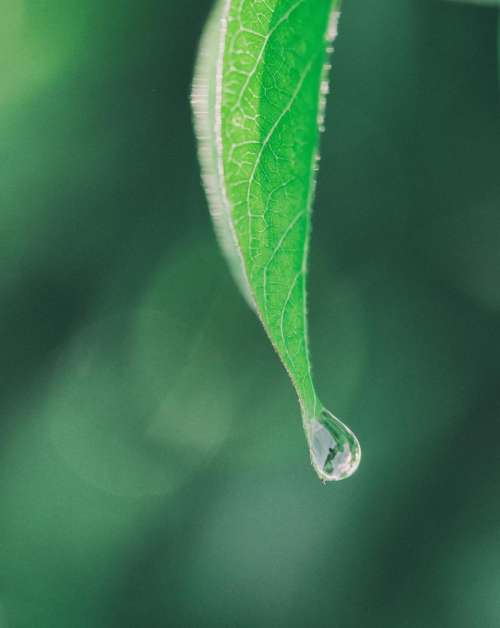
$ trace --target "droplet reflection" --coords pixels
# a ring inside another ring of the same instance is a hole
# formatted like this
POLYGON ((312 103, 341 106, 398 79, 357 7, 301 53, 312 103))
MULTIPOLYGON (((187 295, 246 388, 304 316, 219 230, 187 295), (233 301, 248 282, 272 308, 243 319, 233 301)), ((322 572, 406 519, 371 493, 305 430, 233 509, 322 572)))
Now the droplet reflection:
POLYGON ((361 459, 361 449, 357 438, 349 428, 327 410, 323 408, 318 416, 310 420, 307 427, 308 440, 312 463, 319 476, 324 482, 341 480, 350 477, 357 469, 361 459))

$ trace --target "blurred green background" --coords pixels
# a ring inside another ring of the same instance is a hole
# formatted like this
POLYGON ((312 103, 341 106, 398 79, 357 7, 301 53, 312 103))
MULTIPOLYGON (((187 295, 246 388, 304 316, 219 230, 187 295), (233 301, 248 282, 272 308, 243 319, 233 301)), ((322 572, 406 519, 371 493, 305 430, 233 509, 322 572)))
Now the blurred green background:
POLYGON ((0 628, 268 627, 497 628, 500 624, 500 175, 500 128, 497 56, 497 9, 431 0, 346 0, 336 50, 314 221, 310 281, 310 323, 314 365, 321 397, 358 433, 365 452, 359 472, 349 481, 323 487, 310 469, 295 393, 261 329, 233 284, 215 242, 199 177, 188 97, 197 43, 211 0, 0 0, 0 628))

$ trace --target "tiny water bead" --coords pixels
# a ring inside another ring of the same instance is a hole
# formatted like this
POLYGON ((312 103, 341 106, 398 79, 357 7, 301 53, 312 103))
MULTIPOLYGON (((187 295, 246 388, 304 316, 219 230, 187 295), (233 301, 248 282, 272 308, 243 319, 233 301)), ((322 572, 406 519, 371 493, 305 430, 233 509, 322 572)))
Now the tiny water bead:
POLYGON ((322 409, 317 417, 310 419, 307 426, 307 432, 312 463, 321 479, 325 482, 342 480, 351 476, 358 468, 361 458, 361 449, 358 439, 350 429, 326 409, 322 409))

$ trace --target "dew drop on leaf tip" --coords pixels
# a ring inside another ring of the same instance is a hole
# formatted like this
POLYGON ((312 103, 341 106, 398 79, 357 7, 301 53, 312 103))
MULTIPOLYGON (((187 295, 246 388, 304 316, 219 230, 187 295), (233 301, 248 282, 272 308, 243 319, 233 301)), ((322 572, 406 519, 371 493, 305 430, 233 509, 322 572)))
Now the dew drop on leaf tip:
POLYGON ((352 431, 324 407, 315 418, 309 419, 306 428, 312 463, 323 482, 340 480, 350 477, 358 468, 361 458, 361 449, 357 438, 352 431))

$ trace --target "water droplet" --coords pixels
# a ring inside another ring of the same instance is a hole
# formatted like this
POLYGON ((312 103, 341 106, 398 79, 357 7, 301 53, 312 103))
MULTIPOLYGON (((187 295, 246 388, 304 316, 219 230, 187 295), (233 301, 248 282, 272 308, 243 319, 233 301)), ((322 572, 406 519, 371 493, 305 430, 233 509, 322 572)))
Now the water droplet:
POLYGON ((358 467, 361 459, 361 449, 357 438, 351 430, 326 409, 322 409, 318 416, 308 421, 307 432, 312 463, 322 481, 342 480, 352 475, 358 467))

